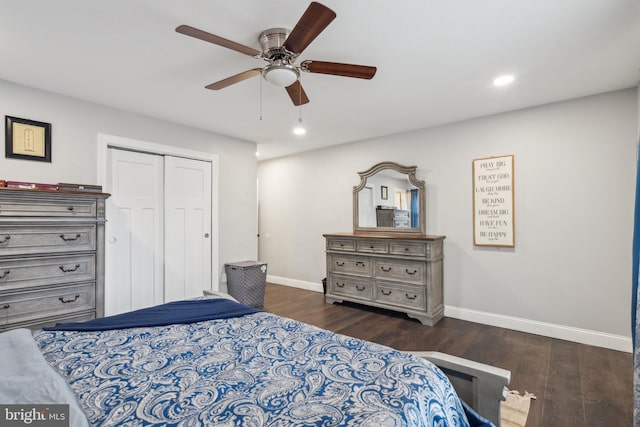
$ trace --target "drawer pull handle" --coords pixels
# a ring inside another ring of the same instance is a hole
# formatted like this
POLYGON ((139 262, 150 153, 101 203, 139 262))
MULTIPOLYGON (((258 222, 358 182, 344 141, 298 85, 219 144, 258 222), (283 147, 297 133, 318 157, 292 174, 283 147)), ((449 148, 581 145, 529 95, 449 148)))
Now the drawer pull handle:
POLYGON ((386 268, 383 266, 381 266, 381 270, 385 272, 390 272, 392 269, 392 267, 386 267, 386 268))
POLYGON ((344 266, 346 264, 343 262, 336 261, 336 265, 342 267, 340 266, 344 266))
POLYGON ((391 295, 392 291, 386 291, 383 289, 382 288, 380 292, 384 295, 387 296, 391 295))
POLYGON ((67 269, 66 269, 64 265, 59 266, 62 272, 66 273, 69 272, 73 272, 77 270, 80 266, 80 264, 76 264, 74 267, 67 269))
POLYGON ((80 296, 80 294, 76 294, 74 298, 72 299, 65 300, 63 296, 59 297, 59 300, 63 303, 72 303, 76 301, 80 296))
POLYGON ((69 206, 68 205, 67 210, 72 211, 74 210, 74 207, 73 206, 69 206))
POLYGON ((10 308, 10 304, 4 304, 2 308, 3 309, 8 309, 10 308))
POLYGON ((10 274, 10 270, 5 270, 3 274, 0 277, 0 279, 2 279, 6 277, 6 276, 10 274))
POLYGON ((363 291, 367 288, 365 286, 361 286, 357 285, 356 288, 359 291, 363 291))
POLYGON ((343 283, 336 282, 336 286, 341 288, 345 286, 345 284, 343 283))
POLYGON ((59 236, 62 240, 67 241, 74 241, 78 240, 81 236, 82 235, 78 233, 73 237, 67 237, 63 234, 62 234, 59 236))
POLYGON ((10 235, 6 235, 2 241, 0 241, 0 244, 4 244, 9 242, 8 241, 12 238, 11 237, 10 235))
POLYGON ((412 296, 408 295, 410 294, 405 293, 406 298, 410 300, 415 300, 417 298, 417 294, 415 294, 412 296))
POLYGON ((406 273, 410 275, 415 275, 417 272, 418 271, 414 269, 413 271, 409 271, 409 269, 405 269, 406 273))
POLYGON ((357 266, 365 267, 365 263, 361 261, 358 261, 354 264, 357 266))

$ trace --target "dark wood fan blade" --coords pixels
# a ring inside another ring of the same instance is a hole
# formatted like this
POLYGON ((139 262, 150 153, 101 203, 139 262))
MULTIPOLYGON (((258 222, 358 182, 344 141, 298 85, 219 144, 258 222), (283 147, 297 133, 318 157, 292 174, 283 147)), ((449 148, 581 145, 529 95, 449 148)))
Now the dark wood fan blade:
POLYGON ((301 53, 330 23, 336 16, 334 11, 321 4, 316 2, 312 2, 302 16, 287 38, 283 46, 290 52, 297 54, 301 53))
POLYGON ((207 89, 218 90, 222 89, 239 82, 256 76, 260 75, 263 70, 259 68, 255 68, 257 69, 252 69, 227 78, 214 83, 210 84, 206 86, 207 89))
POLYGON ((316 73, 334 75, 365 79, 372 79, 376 73, 377 69, 376 67, 331 62, 319 61, 304 61, 300 64, 302 69, 309 72, 316 73))
POLYGON ((185 25, 181 25, 176 28, 176 32, 189 36, 237 51, 244 54, 256 57, 261 57, 262 52, 252 48, 216 35, 185 25))
POLYGON ((295 106, 303 105, 309 102, 309 100, 299 80, 290 85, 286 87, 286 90, 289 95, 295 106))

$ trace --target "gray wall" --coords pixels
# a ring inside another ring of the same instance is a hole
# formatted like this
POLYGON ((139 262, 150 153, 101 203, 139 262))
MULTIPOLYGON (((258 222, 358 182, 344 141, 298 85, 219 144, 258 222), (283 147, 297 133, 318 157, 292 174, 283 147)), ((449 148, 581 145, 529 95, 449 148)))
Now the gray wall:
POLYGON ((90 184, 98 182, 97 173, 97 133, 103 133, 160 144, 176 146, 189 150, 215 154, 219 155, 219 262, 220 270, 218 274, 221 283, 225 281, 223 273, 225 262, 253 259, 257 256, 256 170, 255 143, 240 140, 229 137, 142 116, 46 92, 0 80, 0 116, 13 116, 52 123, 52 163, 47 163, 4 158, 4 153, 0 153, 0 179, 48 183, 73 182, 90 184))
POLYGON ((445 312, 460 318, 499 320, 506 324, 526 326, 523 330, 561 330, 557 335, 587 332, 591 338, 609 334, 626 350, 630 333, 631 242, 635 184, 638 108, 636 88, 390 136, 262 162, 258 165, 259 188, 260 259, 268 263, 270 278, 281 283, 317 288, 325 275, 324 232, 352 231, 352 187, 359 183, 358 173, 383 160, 418 166, 418 177, 427 182, 427 233, 445 235, 445 312), (473 159, 508 154, 515 155, 515 249, 474 248, 472 232, 471 164, 473 159))

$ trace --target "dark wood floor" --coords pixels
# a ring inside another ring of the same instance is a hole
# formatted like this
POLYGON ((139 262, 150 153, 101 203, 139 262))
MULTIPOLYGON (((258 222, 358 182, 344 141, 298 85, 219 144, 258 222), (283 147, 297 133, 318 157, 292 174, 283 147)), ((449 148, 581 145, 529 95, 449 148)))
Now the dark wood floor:
POLYGON ((324 296, 320 293, 267 283, 264 310, 339 333, 389 346, 401 350, 427 350, 443 352, 510 370, 512 377, 510 388, 522 392, 527 391, 536 395, 538 399, 532 401, 527 427, 547 427, 596 426, 619 427, 632 425, 632 354, 610 350, 449 318, 445 318, 433 327, 425 326, 402 314, 345 303, 329 305, 324 302, 324 296))

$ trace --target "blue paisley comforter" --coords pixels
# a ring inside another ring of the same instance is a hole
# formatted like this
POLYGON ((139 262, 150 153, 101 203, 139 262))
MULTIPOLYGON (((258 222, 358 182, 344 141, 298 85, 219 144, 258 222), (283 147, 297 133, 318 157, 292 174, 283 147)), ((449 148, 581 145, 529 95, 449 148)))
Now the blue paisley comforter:
POLYGON ((66 331, 36 331, 34 337, 45 358, 70 383, 91 425, 112 426, 170 425, 195 426, 468 426, 461 403, 448 380, 440 370, 423 359, 376 344, 344 336, 265 312, 240 317, 164 326, 88 332, 66 331))

